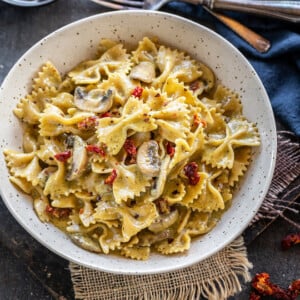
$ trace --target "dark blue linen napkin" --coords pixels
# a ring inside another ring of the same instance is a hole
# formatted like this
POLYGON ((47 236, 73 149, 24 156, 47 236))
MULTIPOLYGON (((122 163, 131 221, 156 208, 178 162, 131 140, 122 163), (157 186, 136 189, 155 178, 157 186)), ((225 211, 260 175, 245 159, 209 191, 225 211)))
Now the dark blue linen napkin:
POLYGON ((171 2, 166 7, 167 11, 183 16, 210 27, 233 44, 237 48, 242 52, 252 65, 260 77, 265 87, 270 99, 276 119, 280 121, 285 127, 300 137, 300 24, 291 23, 271 18, 254 16, 249 14, 230 12, 223 13, 235 19, 260 34, 271 42, 271 49, 267 52, 262 54, 254 49, 227 27, 213 17, 200 6, 177 2, 171 2))

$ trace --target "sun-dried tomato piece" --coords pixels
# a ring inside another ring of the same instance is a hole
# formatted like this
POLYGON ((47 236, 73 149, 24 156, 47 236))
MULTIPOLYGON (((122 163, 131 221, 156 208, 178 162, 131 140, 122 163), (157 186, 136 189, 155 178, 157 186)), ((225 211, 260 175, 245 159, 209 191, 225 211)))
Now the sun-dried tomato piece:
POLYGON ((203 128, 206 128, 207 127, 207 123, 204 119, 200 119, 200 118, 198 114, 194 114, 193 117, 193 125, 195 125, 197 127, 201 124, 203 128))
POLYGON ((83 130, 90 130, 95 128, 98 124, 98 118, 94 116, 90 116, 92 117, 89 117, 78 123, 77 124, 78 129, 83 130))
POLYGON ((175 153, 175 149, 174 144, 168 141, 166 145, 166 150, 168 155, 170 155, 170 157, 173 157, 175 153))
POLYGON ((135 156, 137 153, 137 149, 135 145, 133 140, 129 138, 127 138, 124 144, 124 146, 123 146, 127 154, 132 155, 130 156, 135 156))
POLYGON ((97 145, 87 145, 86 148, 87 151, 90 152, 94 153, 99 154, 104 157, 106 156, 106 154, 105 150, 97 145))
POLYGON ((104 112, 106 113, 103 113, 98 117, 103 118, 110 117, 113 115, 109 112, 104 112))
POLYGON ((190 185, 195 185, 199 182, 200 178, 200 174, 198 172, 198 166, 196 162, 191 162, 186 165, 185 164, 184 170, 185 176, 187 176, 190 185))
POLYGON ((300 242, 300 232, 296 233, 287 235, 281 242, 281 245, 283 250, 287 250, 288 249, 294 245, 299 244, 300 242))
POLYGON ((195 91, 200 88, 200 82, 196 80, 197 81, 193 81, 189 86, 189 89, 194 92, 195 91))
POLYGON ((54 155, 55 159, 61 162, 65 162, 69 159, 67 158, 70 158, 72 153, 71 152, 70 150, 62 152, 61 152, 54 155))
POLYGON ((132 95, 135 97, 139 98, 141 97, 143 92, 143 88, 139 86, 137 86, 137 88, 136 86, 132 92, 132 95))
POLYGON ((115 169, 113 169, 111 173, 105 180, 105 184, 112 185, 114 181, 117 177, 117 173, 115 169))
POLYGON ((65 218, 69 216, 71 211, 69 208, 60 208, 52 207, 51 205, 47 205, 45 210, 46 212, 47 213, 52 216, 59 219, 65 218))
POLYGON ((127 138, 123 146, 124 150, 126 151, 127 155, 125 162, 128 165, 136 163, 137 149, 135 145, 133 140, 129 138, 127 138))

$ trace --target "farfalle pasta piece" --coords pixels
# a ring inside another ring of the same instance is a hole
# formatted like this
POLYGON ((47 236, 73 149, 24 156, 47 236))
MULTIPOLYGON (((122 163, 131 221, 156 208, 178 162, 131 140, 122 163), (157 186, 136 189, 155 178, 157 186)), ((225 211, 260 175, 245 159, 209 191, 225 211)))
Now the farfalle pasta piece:
POLYGON ((48 61, 42 67, 40 72, 38 72, 38 76, 33 79, 33 83, 32 87, 34 91, 38 91, 39 89, 52 88, 58 89, 62 81, 61 75, 52 62, 48 61))
MULTIPOLYGON (((143 229, 149 226, 157 216, 155 205, 150 202, 148 203, 137 203, 133 205, 129 206, 125 205, 115 205, 111 203, 105 202, 107 203, 99 203, 93 216, 97 222, 102 222, 102 220, 118 220, 122 226, 119 232, 120 238, 120 243, 127 242, 134 236, 143 229)), ((109 228, 111 229, 107 229, 107 234, 109 235, 110 230, 116 230, 113 228, 109 228)))
POLYGON ((151 249, 149 246, 134 246, 130 247, 126 246, 123 246, 120 251, 121 255, 125 256, 125 257, 137 260, 146 260, 149 258, 151 249))
POLYGON ((45 184, 44 191, 43 190, 44 195, 48 195, 52 198, 50 199, 56 199, 54 198, 62 196, 67 196, 78 191, 81 191, 81 187, 77 185, 75 181, 68 181, 66 180, 67 176, 67 172, 66 167, 64 163, 58 162, 58 169, 50 175, 45 184))
POLYGON ((132 52, 132 61, 136 64, 143 61, 154 61, 157 55, 158 51, 157 47, 154 42, 147 37, 145 37, 140 41, 139 42, 137 48, 133 51, 132 52))
POLYGON ((99 120, 97 134, 100 142, 106 145, 108 153, 114 155, 118 153, 122 147, 127 137, 128 130, 132 130, 135 132, 149 132, 156 129, 157 127, 154 120, 148 116, 150 111, 145 104, 134 97, 130 97, 125 105, 120 118, 104 118, 99 120))
POLYGON ((10 172, 13 176, 21 178, 24 178, 34 186, 38 184, 36 179, 38 175, 41 171, 41 167, 40 167, 38 158, 35 154, 34 152, 30 153, 25 153, 14 151, 10 151, 6 150, 8 151, 4 151, 5 158, 10 172))
POLYGON ((48 104, 46 108, 43 112, 40 118, 40 130, 39 132, 41 136, 57 136, 64 133, 64 132, 71 133, 75 135, 79 135, 81 134, 80 130, 77 125, 79 123, 90 117, 94 116, 94 114, 89 112, 83 112, 77 111, 73 116, 65 115, 58 107, 51 104, 48 104))
POLYGON ((103 75, 108 76, 113 73, 121 73, 125 74, 129 71, 130 67, 129 55, 126 52, 122 44, 118 44, 105 51, 98 60, 85 61, 80 64, 67 74, 72 78, 76 85, 85 84, 97 84, 101 79, 103 75))
POLYGON ((234 148, 245 146, 258 146, 260 143, 258 133, 256 127, 251 123, 245 120, 233 119, 226 124, 226 136, 222 137, 210 138, 207 143, 207 147, 205 149, 203 153, 203 161, 210 164, 214 167, 223 168, 232 168, 234 161, 234 148))
POLYGON ((116 170, 117 176, 114 181, 113 188, 113 192, 116 203, 126 202, 128 199, 132 199, 141 195, 141 193, 145 192, 147 188, 151 185, 150 177, 143 174, 140 170, 136 164, 133 164, 128 166, 120 164, 116 166, 116 170))
POLYGON ((54 96, 49 99, 49 102, 60 109, 65 113, 67 113, 69 108, 74 108, 74 96, 70 93, 65 92, 61 92, 54 96))
POLYGON ((27 179, 14 176, 9 176, 9 180, 17 187, 22 191, 27 194, 30 194, 32 192, 33 188, 32 184, 28 181, 27 180, 27 179))
POLYGON ((204 234, 208 232, 216 225, 218 218, 213 216, 213 214, 209 212, 205 212, 193 211, 190 216, 186 226, 186 229, 191 237, 200 235, 204 234))
POLYGON ((78 205, 78 200, 74 194, 71 194, 67 196, 59 196, 54 199, 51 201, 51 205, 52 207, 61 208, 76 208, 78 205))
POLYGON ((205 172, 201 172, 199 173, 200 179, 196 185, 186 185, 186 192, 183 198, 180 203, 180 204, 184 205, 190 208, 195 199, 199 198, 202 193, 206 193, 206 188, 207 182, 209 175, 205 172))
POLYGON ((164 46, 160 46, 156 57, 156 65, 160 71, 160 75, 156 78, 154 79, 152 83, 154 87, 158 88, 162 86, 178 62, 182 61, 184 57, 184 54, 176 50, 173 50, 164 46))
POLYGON ((131 94, 133 89, 137 86, 137 82, 136 81, 129 78, 126 74, 120 73, 114 73, 109 76, 107 80, 105 80, 100 83, 99 84, 99 88, 106 90, 110 89, 114 91, 113 98, 114 104, 123 105, 124 105, 126 101, 131 94))
MULTIPOLYGON (((198 197, 193 199, 193 201, 189 203, 189 207, 195 210, 203 212, 210 212, 219 210, 223 210, 225 208, 224 204, 224 200, 219 190, 215 187, 213 183, 215 179, 221 174, 221 171, 211 171, 207 170, 205 166, 202 166, 202 171, 200 174, 200 180, 198 184, 202 182, 202 189, 198 197)), ((188 198, 186 201, 187 202, 188 198)))
POLYGON ((241 147, 234 150, 234 155, 235 159, 231 170, 228 176, 228 182, 229 186, 234 187, 235 183, 239 181, 239 178, 243 176, 247 169, 249 164, 250 164, 251 155, 251 151, 252 151, 250 147, 241 147))
POLYGON ((111 251, 118 250, 123 242, 127 242, 125 237, 123 237, 121 229, 118 227, 112 227, 108 228, 106 225, 102 224, 101 226, 103 230, 102 234, 99 238, 99 243, 102 249, 103 253, 107 254, 111 251))
POLYGON ((180 82, 189 83, 194 81, 198 78, 202 76, 203 73, 195 61, 191 59, 187 56, 186 56, 173 68, 171 76, 169 77, 177 78, 180 82))
POLYGON ((178 253, 182 253, 190 248, 191 239, 190 235, 186 232, 181 232, 183 233, 178 234, 175 238, 170 241, 171 240, 165 240, 155 245, 155 249, 160 253, 167 255, 178 253))
POLYGON ((186 189, 185 185, 179 178, 169 181, 168 185, 166 186, 162 196, 170 205, 172 205, 176 203, 180 203, 184 197, 186 193, 186 189))
POLYGON ((223 110, 223 114, 227 116, 232 116, 241 115, 242 111, 242 106, 241 101, 238 94, 233 92, 228 88, 221 85, 218 85, 218 86, 214 94, 213 99, 217 100, 220 103, 223 110))
POLYGON ((14 110, 13 110, 15 115, 20 119, 30 124, 38 124, 43 110, 49 101, 49 99, 55 95, 56 95, 56 90, 53 88, 48 88, 44 90, 40 88, 36 91, 32 91, 32 93, 27 95, 26 97, 21 99, 14 110))

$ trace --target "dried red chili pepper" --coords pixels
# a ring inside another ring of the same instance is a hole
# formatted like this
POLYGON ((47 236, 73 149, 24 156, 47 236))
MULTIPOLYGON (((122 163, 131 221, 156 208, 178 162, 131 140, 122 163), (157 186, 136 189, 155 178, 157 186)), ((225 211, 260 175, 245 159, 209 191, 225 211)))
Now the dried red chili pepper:
POLYGON ((174 144, 168 141, 166 145, 166 150, 168 155, 170 155, 170 157, 173 157, 175 153, 175 149, 174 144))
POLYGON ((298 280, 293 281, 288 288, 288 290, 293 298, 291 299, 297 299, 297 298, 300 294, 300 279, 296 279, 298 280))
POLYGON ((135 97, 139 98, 141 97, 143 92, 143 88, 139 86, 137 86, 137 88, 136 86, 132 92, 132 95, 135 97))
POLYGON ((191 162, 186 165, 185 164, 184 171, 185 174, 188 178, 190 186, 191 185, 195 185, 199 182, 200 178, 200 174, 198 172, 198 166, 196 162, 191 162))
POLYGON ((61 162, 65 162, 69 159, 67 158, 70 158, 72 153, 71 152, 70 150, 62 152, 61 152, 54 155, 55 159, 61 162))
POLYGON ((254 292, 251 292, 249 299, 250 300, 260 300, 261 298, 261 296, 254 292))
POLYGON ((106 156, 105 150, 102 148, 96 145, 87 145, 86 148, 87 151, 90 152, 94 153, 99 154, 104 157, 106 156))
POLYGON ((293 234, 291 234, 287 235, 281 242, 281 246, 283 250, 287 250, 288 249, 294 245, 299 244, 300 242, 300 232, 293 234))
POLYGON ((260 294, 265 295, 272 295, 273 293, 273 288, 270 282, 270 275, 267 273, 260 273, 255 275, 252 281, 252 287, 260 293, 260 294))
POLYGON ((117 177, 117 173, 115 169, 113 169, 111 174, 105 179, 105 184, 107 184, 112 185, 114 181, 117 177))
POLYGON ((90 130, 95 128, 98 124, 98 118, 94 116, 90 116, 92 117, 89 117, 78 123, 77 124, 78 129, 83 130, 90 130))
POLYGON ((60 208, 52 207, 51 205, 47 205, 45 211, 52 216, 59 219, 68 217, 71 211, 69 208, 60 208))
POLYGON ((299 294, 300 288, 300 279, 295 281, 291 284, 287 290, 282 288, 279 286, 270 282, 270 277, 268 273, 259 273, 261 274, 256 274, 252 281, 252 286, 255 290, 255 293, 259 292, 258 293, 262 296, 273 296, 271 297, 275 299, 286 300, 295 300, 299 294))

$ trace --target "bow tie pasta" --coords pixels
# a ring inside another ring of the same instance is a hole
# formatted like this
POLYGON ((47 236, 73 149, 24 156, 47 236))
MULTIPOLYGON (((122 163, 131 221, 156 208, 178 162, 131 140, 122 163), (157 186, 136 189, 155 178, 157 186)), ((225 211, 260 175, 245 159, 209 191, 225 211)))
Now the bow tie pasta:
POLYGON ((98 56, 93 60, 82 62, 62 78, 52 62, 46 62, 34 80, 31 93, 21 99, 14 110, 14 114, 21 120, 24 128, 23 151, 8 150, 4 151, 11 182, 24 192, 32 196, 34 209, 42 222, 51 222, 66 232, 75 243, 86 250, 104 254, 115 253, 134 259, 146 260, 152 250, 164 254, 180 253, 189 249, 192 238, 206 233, 214 227, 224 211, 230 207, 234 189, 247 169, 252 156, 252 148, 261 144, 257 128, 243 116, 241 102, 237 94, 217 82, 211 69, 201 62, 195 61, 185 53, 167 47, 145 37, 131 53, 122 44, 109 40, 101 40, 98 56))

